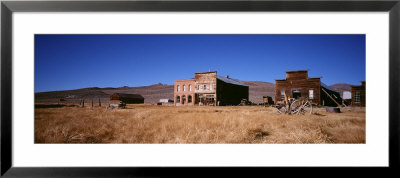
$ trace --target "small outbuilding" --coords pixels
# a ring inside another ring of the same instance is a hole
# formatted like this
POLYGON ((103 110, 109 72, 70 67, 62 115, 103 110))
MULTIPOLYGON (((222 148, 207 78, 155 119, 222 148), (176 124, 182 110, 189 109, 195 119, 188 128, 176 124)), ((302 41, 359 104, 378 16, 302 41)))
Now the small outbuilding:
POLYGON ((114 94, 110 96, 110 104, 120 103, 129 104, 139 104, 144 103, 144 97, 138 94, 134 94, 118 93, 114 93, 114 94))
POLYGON ((366 103, 366 83, 365 81, 361 81, 362 85, 356 86, 351 86, 352 102, 351 106, 361 106, 365 107, 366 103))
POLYGON ((274 104, 274 102, 271 96, 263 96, 263 104, 265 105, 269 105, 274 104))
POLYGON ((171 99, 160 99, 159 102, 162 103, 172 103, 175 102, 171 99))

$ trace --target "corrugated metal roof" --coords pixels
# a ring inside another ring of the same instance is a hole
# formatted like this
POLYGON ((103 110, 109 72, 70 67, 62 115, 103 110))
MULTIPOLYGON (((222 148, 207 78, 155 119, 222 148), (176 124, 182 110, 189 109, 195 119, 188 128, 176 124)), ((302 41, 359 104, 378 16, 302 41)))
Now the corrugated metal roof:
POLYGON ((237 85, 247 86, 249 86, 243 83, 239 80, 237 79, 229 78, 221 76, 218 76, 217 74, 217 79, 218 79, 226 83, 229 83, 237 85))

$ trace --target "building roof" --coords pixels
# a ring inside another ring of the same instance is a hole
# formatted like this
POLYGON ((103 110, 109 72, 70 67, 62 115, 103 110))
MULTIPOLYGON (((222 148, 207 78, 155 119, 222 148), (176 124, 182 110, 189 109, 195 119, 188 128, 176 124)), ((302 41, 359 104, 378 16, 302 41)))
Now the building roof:
POLYGON ((308 72, 308 70, 294 70, 292 71, 286 71, 284 72, 289 73, 302 72, 308 72))
POLYGON ((183 79, 181 80, 175 80, 175 82, 184 82, 191 81, 195 81, 195 79, 183 79))
POLYGON ((327 89, 335 92, 338 92, 334 90, 322 82, 320 82, 322 87, 326 88, 327 89))
POLYGON ((363 83, 365 85, 366 82, 365 81, 361 81, 361 85, 350 85, 350 86, 355 88, 359 87, 363 87, 363 83))
POLYGON ((134 94, 120 93, 113 93, 119 96, 120 97, 127 98, 131 98, 144 99, 144 97, 138 94, 134 94))
POLYGON ((249 86, 245 84, 244 83, 237 79, 235 79, 228 77, 230 78, 226 77, 220 76, 217 75, 217 79, 218 79, 226 83, 230 83, 232 84, 244 86, 249 86))
POLYGON ((209 73, 217 73, 217 71, 212 71, 208 72, 196 72, 195 74, 209 73))

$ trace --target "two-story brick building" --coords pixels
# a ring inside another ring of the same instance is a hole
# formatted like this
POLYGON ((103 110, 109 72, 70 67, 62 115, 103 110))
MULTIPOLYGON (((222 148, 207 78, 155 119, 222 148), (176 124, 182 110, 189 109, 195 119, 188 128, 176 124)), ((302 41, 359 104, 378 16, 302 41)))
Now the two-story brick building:
POLYGON ((177 105, 238 105, 242 99, 248 99, 249 91, 249 87, 237 79, 233 79, 228 76, 224 77, 222 76, 218 76, 216 71, 211 72, 205 72, 195 73, 195 77, 193 79, 181 80, 176 80, 174 83, 174 104, 177 105))

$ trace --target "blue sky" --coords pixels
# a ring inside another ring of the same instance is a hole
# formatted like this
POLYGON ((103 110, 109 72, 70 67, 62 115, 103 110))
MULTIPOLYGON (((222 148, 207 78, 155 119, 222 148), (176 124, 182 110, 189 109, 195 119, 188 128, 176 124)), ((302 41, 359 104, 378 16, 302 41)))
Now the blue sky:
POLYGON ((249 81, 264 81, 274 83, 275 79, 285 79, 285 71, 308 69, 310 77, 322 77, 321 81, 328 85, 339 83, 347 83, 359 86, 361 80, 365 80, 365 35, 35 35, 35 92, 75 89, 90 87, 146 86, 158 83, 173 84, 173 80, 193 78, 195 72, 217 71, 218 75, 229 75, 233 78, 249 81))

